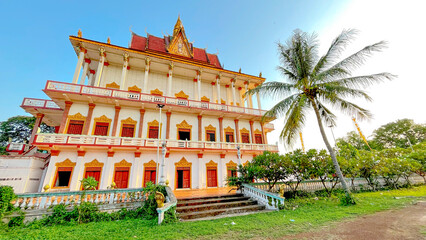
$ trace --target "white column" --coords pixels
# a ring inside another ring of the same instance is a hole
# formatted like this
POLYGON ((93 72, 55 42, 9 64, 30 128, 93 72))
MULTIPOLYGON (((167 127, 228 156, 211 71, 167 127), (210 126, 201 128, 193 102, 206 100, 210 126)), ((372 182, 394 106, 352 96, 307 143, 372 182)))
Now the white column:
POLYGON ((174 66, 172 61, 169 66, 168 79, 167 95, 168 97, 172 97, 172 80, 173 68, 174 66))
POLYGON ((200 189, 205 188, 206 188, 206 180, 204 180, 203 175, 203 173, 207 174, 206 172, 206 168, 204 163, 203 162, 203 158, 198 157, 198 185, 200 189))
POLYGON ((261 109, 261 105, 259 93, 256 93, 258 108, 260 111, 261 109))
POLYGON ((113 161, 113 157, 108 157, 106 162, 104 171, 102 171, 102 175, 100 180, 101 184, 100 190, 101 189, 107 189, 111 184, 113 180, 113 175, 112 177, 114 165, 113 161))
POLYGON ((253 106, 252 95, 250 95, 248 96, 249 104, 249 108, 253 108, 253 106))
POLYGON ((216 83, 214 82, 211 83, 212 87, 212 93, 211 102, 216 103, 217 101, 217 96, 215 87, 216 83))
POLYGON ((231 93, 230 86, 228 85, 226 85, 226 93, 227 97, 226 102, 227 105, 231 105, 231 101, 232 101, 231 97, 231 93))
POLYGON ((80 51, 77 64, 73 78, 73 83, 77 84, 78 82, 79 77, 82 66, 83 63, 86 50, 84 48, 80 48, 80 51))
POLYGON ((232 105, 236 106, 236 100, 235 85, 235 80, 234 78, 231 82, 232 90, 232 98, 233 100, 232 105))
MULTIPOLYGON (((247 104, 245 104, 248 109, 249 105, 249 96, 246 95, 245 98, 246 101, 244 102, 247 104)), ((245 94, 248 90, 248 82, 247 80, 244 84, 245 88, 245 94)))
POLYGON ((88 80, 88 84, 89 86, 93 86, 94 85, 94 81, 95 73, 94 75, 91 71, 89 74, 88 80))
POLYGON ((82 156, 78 156, 77 159, 76 165, 74 168, 71 180, 70 187, 70 191, 79 191, 80 189, 81 184, 80 180, 84 179, 83 178, 84 164, 84 157, 82 156))
POLYGON ((89 64, 90 63, 85 60, 83 67, 83 72, 82 76, 80 80, 80 84, 83 85, 85 84, 85 80, 87 75, 89 64))
POLYGON ((224 187, 224 180, 225 180, 223 172, 223 163, 224 159, 223 158, 219 158, 218 169, 218 175, 219 187, 224 187))
POLYGON ((142 92, 144 93, 148 93, 148 82, 149 76, 150 64, 150 60, 151 62, 150 58, 147 57, 145 60, 145 65, 146 63, 145 70, 144 80, 142 92))
POLYGON ((128 68, 127 70, 128 66, 129 56, 126 52, 123 56, 124 56, 124 62, 122 72, 120 84, 120 90, 124 90, 126 89, 125 87, 125 83, 127 76, 128 68))
POLYGON ((238 90, 239 95, 240 99, 240 105, 241 107, 245 107, 244 103, 243 92, 241 87, 239 87, 238 90))
POLYGON ((201 70, 197 71, 197 88, 198 96, 197 100, 200 101, 201 101, 201 70))
POLYGON ((221 100, 220 85, 220 75, 216 77, 217 93, 217 103, 220 104, 221 104, 221 100))
POLYGON ((51 189, 53 187, 54 187, 53 179, 55 175, 56 169, 57 168, 55 165, 58 161, 58 156, 51 156, 48 168, 47 169, 43 183, 41 185, 41 191, 44 191, 44 186, 49 185, 51 189))
POLYGON ((193 95, 194 97, 193 98, 194 100, 198 100, 199 98, 199 96, 197 88, 197 84, 198 80, 195 78, 193 81, 193 91, 194 95, 193 95))
POLYGON ((105 51, 102 47, 100 50, 100 57, 101 55, 99 62, 96 74, 95 83, 97 85, 94 85, 100 87, 100 83, 102 75, 103 68, 105 60, 105 51))

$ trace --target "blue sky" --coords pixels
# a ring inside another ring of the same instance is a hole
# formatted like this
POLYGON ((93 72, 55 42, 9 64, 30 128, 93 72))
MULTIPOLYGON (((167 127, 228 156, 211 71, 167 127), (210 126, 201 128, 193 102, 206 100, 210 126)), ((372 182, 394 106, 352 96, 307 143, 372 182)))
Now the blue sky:
MULTIPOLYGON (((424 9, 421 1, 410 1, 410 4, 401 4, 397 1, 364 1, 322 1, 163 1, 155 3, 142 1, 28 1, 24 2, 0 1, 0 20, 2 33, 0 39, 1 95, 0 122, 12 116, 26 114, 19 106, 24 97, 47 98, 42 91, 47 80, 71 82, 77 60, 67 36, 77 34, 78 29, 82 30, 84 38, 106 42, 107 37, 111 37, 111 43, 122 46, 128 46, 131 35, 129 29, 140 35, 145 35, 145 31, 153 35, 171 34, 178 15, 180 15, 188 37, 196 47, 207 48, 208 52, 219 53, 219 59, 226 69, 238 71, 241 66, 243 73, 257 75, 261 71, 268 81, 283 80, 275 68, 279 64, 276 46, 277 41, 285 42, 291 35, 293 30, 298 28, 304 31, 319 33, 322 46, 328 46, 332 39, 344 28, 356 27, 361 31, 361 45, 354 45, 360 47, 384 39, 391 42, 390 52, 369 66, 375 68, 369 73, 392 70, 396 74, 404 76, 404 69, 399 69, 402 64, 384 61, 391 59, 395 60, 404 53, 397 51, 407 47, 406 42, 394 36, 409 34, 420 35, 421 22, 426 22, 420 9, 424 9)), ((401 79, 371 90, 374 99, 377 95, 378 103, 367 105, 377 112, 377 119, 360 126, 365 129, 367 135, 382 124, 404 117, 414 118, 416 122, 426 122, 426 115, 423 111, 407 108, 407 104, 395 102, 394 105, 401 108, 401 115, 392 113, 386 105, 389 96, 380 95, 384 87, 392 88, 391 94, 401 94, 401 91, 418 91, 406 88, 407 84, 419 84, 414 77, 408 75, 401 79)), ((310 132, 311 123, 308 123, 305 143, 308 147, 323 147, 318 128, 310 132)), ((341 127, 334 132, 338 137, 353 129, 349 117, 343 117, 341 127)), ((411 92, 410 100, 424 103, 424 99, 411 92)), ((272 142, 278 141, 279 130, 271 135, 272 142)), ((264 100, 263 108, 271 107, 272 103, 264 100)), ((413 55, 423 50, 413 49, 413 55)), ((276 129, 280 129, 280 123, 276 123, 276 129)), ((407 54, 406 59, 414 56, 407 54)))

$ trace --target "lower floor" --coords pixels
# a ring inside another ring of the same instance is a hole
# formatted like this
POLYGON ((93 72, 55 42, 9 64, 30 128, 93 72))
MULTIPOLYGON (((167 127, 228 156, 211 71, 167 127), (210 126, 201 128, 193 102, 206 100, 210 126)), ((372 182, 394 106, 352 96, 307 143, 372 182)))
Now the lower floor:
POLYGON ((236 153, 208 153, 186 152, 182 151, 178 152, 172 152, 165 154, 164 161, 164 166, 161 166, 162 156, 160 153, 158 161, 156 151, 136 152, 117 151, 113 152, 101 151, 94 151, 86 152, 72 150, 68 151, 63 150, 52 153, 49 165, 41 182, 43 189, 47 189, 50 191, 76 191, 81 190, 81 181, 83 178, 92 177, 98 181, 97 189, 122 188, 140 188, 145 186, 149 182, 157 183, 163 178, 170 187, 178 192, 183 190, 198 189, 215 189, 225 187, 227 178, 236 175, 237 164, 245 164, 253 158, 253 155, 243 154, 240 160, 236 153))

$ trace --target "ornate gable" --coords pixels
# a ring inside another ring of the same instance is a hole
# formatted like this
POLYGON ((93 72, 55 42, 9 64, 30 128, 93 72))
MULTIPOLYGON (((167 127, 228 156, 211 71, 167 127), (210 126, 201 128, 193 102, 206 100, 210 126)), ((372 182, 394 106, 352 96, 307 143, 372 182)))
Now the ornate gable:
POLYGON ((106 84, 106 88, 109 88, 120 89, 120 87, 117 83, 113 82, 112 83, 106 84))
POLYGON ((180 129, 178 128, 187 129, 192 129, 192 125, 190 125, 185 121, 187 120, 183 120, 181 123, 176 125, 177 128, 180 129))
POLYGON ((124 124, 133 124, 133 125, 137 123, 138 122, 134 120, 130 117, 126 118, 128 119, 121 120, 121 123, 124 124))
POLYGON ((185 94, 182 90, 180 92, 175 94, 175 97, 178 98, 184 99, 188 99, 189 95, 185 94))
POLYGON ((236 163, 231 160, 227 163, 226 162, 226 167, 229 168, 237 168, 237 163, 236 163))
POLYGON ((240 131, 241 133, 245 133, 249 134, 250 133, 249 130, 248 130, 244 128, 243 127, 240 131))
POLYGON ((155 161, 154 160, 150 160, 149 162, 143 164, 145 168, 146 167, 151 167, 156 168, 156 164, 157 165, 155 161))
POLYGON ((175 25, 172 38, 167 50, 168 50, 169 53, 184 56, 190 58, 194 57, 193 56, 192 48, 191 48, 186 36, 184 29, 184 28, 181 22, 180 17, 178 17, 178 19, 175 25))
POLYGON ((209 168, 213 167, 217 167, 218 164, 216 163, 212 160, 210 160, 207 164, 206 162, 206 167, 208 168, 211 167, 209 168))
POLYGON ((73 115, 69 115, 68 118, 70 120, 76 120, 85 121, 86 119, 86 117, 82 115, 82 114, 78 112, 79 113, 77 113, 73 115))
POLYGON ((111 123, 112 119, 109 118, 104 115, 101 116, 97 118, 94 118, 94 121, 97 122, 106 122, 111 123))
POLYGON ((100 162, 96 159, 92 160, 91 162, 85 163, 85 167, 103 167, 104 165, 105 164, 100 162))
POLYGON ((132 163, 128 162, 127 161, 123 159, 123 160, 119 162, 114 164, 114 167, 131 167, 132 165, 132 163))
POLYGON ((178 167, 191 167, 192 165, 192 163, 187 161, 185 157, 183 157, 180 161, 175 163, 175 166, 178 167))
POLYGON ((65 160, 61 162, 57 162, 55 165, 55 166, 60 167, 75 167, 76 163, 77 162, 73 162, 69 159, 65 159, 65 160))

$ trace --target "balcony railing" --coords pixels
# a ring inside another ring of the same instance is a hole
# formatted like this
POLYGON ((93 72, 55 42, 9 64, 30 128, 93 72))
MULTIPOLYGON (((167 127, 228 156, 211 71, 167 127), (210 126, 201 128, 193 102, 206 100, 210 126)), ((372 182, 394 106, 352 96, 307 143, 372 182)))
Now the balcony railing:
POLYGON ((113 137, 80 135, 60 134, 38 134, 34 143, 37 144, 45 144, 50 145, 54 144, 61 145, 82 145, 105 146, 138 147, 157 147, 160 140, 160 146, 163 141, 166 143, 166 147, 172 148, 193 149, 224 149, 235 150, 239 145, 242 151, 243 150, 271 151, 275 152, 279 150, 277 145, 259 144, 236 143, 220 142, 198 141, 171 140, 169 139, 164 140, 135 138, 113 137))
POLYGON ((24 107, 28 107, 43 108, 54 109, 61 110, 61 109, 56 103, 51 100, 38 99, 32 98, 24 98, 24 99, 21 106, 24 107))
POLYGON ((127 91, 113 89, 97 87, 52 81, 47 81, 46 90, 49 90, 74 93, 99 96, 116 98, 134 101, 138 101, 152 103, 160 103, 168 105, 173 105, 177 106, 195 108, 231 112, 253 115, 262 116, 266 111, 264 110, 240 107, 220 104, 209 102, 204 102, 193 100, 182 99, 170 97, 152 95, 148 94, 131 92, 127 91))

